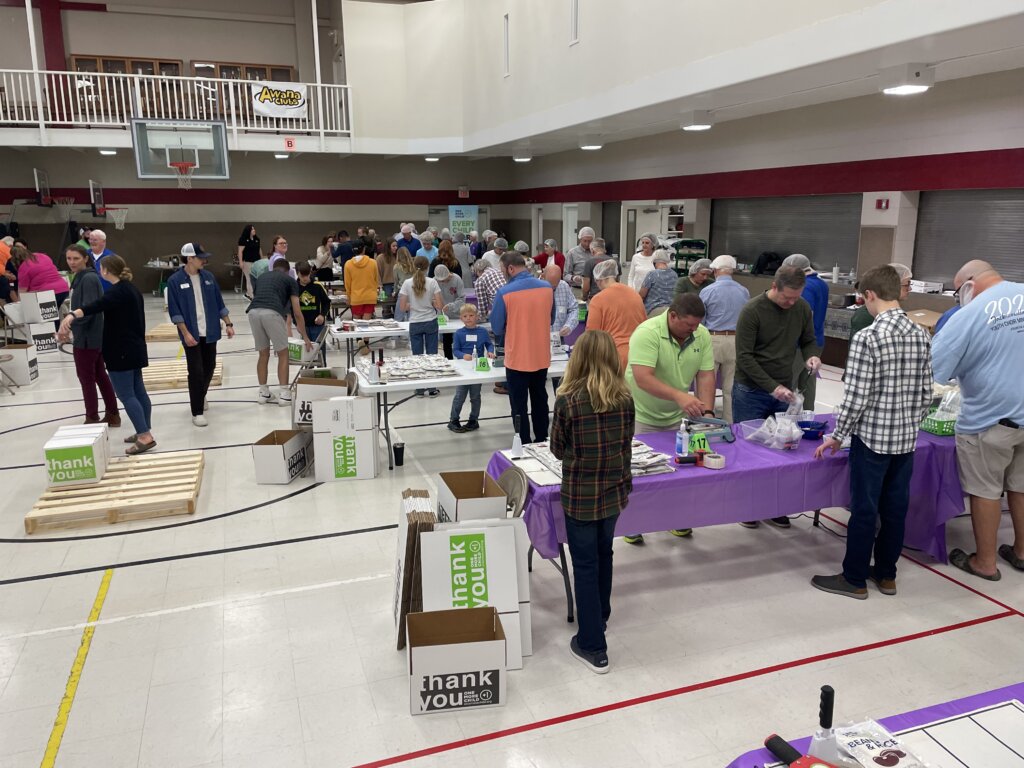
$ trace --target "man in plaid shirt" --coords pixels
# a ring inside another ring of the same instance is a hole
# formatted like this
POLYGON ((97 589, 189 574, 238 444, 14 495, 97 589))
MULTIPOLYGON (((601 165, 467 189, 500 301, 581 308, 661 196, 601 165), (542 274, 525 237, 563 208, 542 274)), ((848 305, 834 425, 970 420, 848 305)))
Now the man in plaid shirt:
POLYGON ((872 580, 883 594, 896 595, 896 564, 902 550, 913 460, 918 430, 932 397, 930 338, 920 326, 910 320, 899 304, 900 278, 893 266, 886 265, 870 269, 858 285, 875 322, 852 337, 846 369, 846 389, 834 431, 815 452, 820 460, 828 450, 835 454, 846 437, 852 437, 849 462, 851 498, 846 554, 842 573, 830 576, 814 575, 812 585, 820 590, 859 599, 867 599, 866 581, 872 580), (876 537, 876 520, 882 520, 876 537), (872 549, 875 563, 871 568, 872 549))

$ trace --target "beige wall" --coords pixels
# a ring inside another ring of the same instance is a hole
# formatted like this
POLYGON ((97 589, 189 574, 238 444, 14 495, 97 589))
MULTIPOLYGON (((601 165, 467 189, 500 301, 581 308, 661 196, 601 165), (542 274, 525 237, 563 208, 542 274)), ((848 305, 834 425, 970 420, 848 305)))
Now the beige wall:
MULTIPOLYGON (((24 8, 0 6, 0 69, 32 69, 32 63, 24 8)), ((40 66, 45 66, 44 52, 41 45, 42 33, 38 11, 34 11, 36 41, 40 66)))

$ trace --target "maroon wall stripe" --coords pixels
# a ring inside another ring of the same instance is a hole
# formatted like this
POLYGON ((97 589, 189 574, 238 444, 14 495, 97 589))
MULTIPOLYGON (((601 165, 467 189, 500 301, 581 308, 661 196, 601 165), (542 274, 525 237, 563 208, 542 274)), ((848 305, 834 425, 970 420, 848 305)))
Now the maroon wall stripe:
MULTIPOLYGON (((468 201, 459 199, 455 190, 250 189, 215 187, 186 190, 164 187, 105 188, 105 199, 110 206, 139 204, 166 205, 200 204, 205 205, 408 205, 501 204, 648 199, 748 197, 856 193, 875 191, 1024 188, 1024 148, 787 167, 514 190, 473 190, 468 201)), ((0 188, 0 199, 33 198, 33 189, 0 188)), ((86 188, 53 189, 53 194, 74 196, 80 205, 89 200, 86 188)))
POLYGON ((43 51, 45 64, 45 69, 53 71, 61 71, 67 69, 68 65, 64 41, 64 33, 59 0, 35 0, 40 12, 43 51))

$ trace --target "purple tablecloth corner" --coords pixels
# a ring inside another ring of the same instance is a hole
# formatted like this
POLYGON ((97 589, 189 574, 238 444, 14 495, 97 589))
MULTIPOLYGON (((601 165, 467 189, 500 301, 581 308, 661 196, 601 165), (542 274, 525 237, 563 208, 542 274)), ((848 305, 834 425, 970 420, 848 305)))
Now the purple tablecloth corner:
MULTIPOLYGON (((812 458, 818 441, 803 441, 796 450, 782 452, 737 438, 734 443, 715 442, 712 448, 726 457, 726 468, 718 471, 689 466, 677 467, 674 473, 636 478, 628 506, 618 520, 616 535, 722 524, 794 514, 832 507, 849 506, 849 472, 846 452, 819 461, 812 458)), ((963 496, 956 467, 954 438, 921 433, 919 437, 911 483, 911 503, 906 522, 905 545, 926 552, 940 562, 946 562, 945 523, 963 512, 963 496)), ((530 482, 523 516, 534 548, 545 558, 557 557, 559 543, 566 541, 559 486, 537 486, 530 482)), ((639 434, 638 438, 656 450, 670 455, 674 454, 674 432, 639 434)), ((486 470, 495 478, 513 464, 500 453, 494 453, 486 470)))
MULTIPOLYGON (((889 732, 897 733, 959 715, 1013 700, 1024 701, 1024 682, 1002 688, 923 708, 909 712, 882 718, 878 720, 889 732)), ((732 761, 726 768, 760 768, 767 763, 778 762, 767 749, 762 748, 748 752, 732 761)), ((812 737, 806 737, 791 742, 796 749, 802 752, 808 748, 812 737)))

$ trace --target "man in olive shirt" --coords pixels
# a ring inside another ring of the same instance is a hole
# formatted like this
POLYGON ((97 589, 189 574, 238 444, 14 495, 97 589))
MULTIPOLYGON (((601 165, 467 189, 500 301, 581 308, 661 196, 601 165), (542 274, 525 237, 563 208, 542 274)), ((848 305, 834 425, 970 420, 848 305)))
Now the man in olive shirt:
MULTIPOLYGON (((736 350, 737 362, 732 401, 734 422, 763 419, 787 409, 795 398, 791 383, 794 349, 799 349, 812 376, 820 367, 810 305, 801 297, 805 281, 804 270, 794 267, 780 267, 775 274, 771 288, 748 302, 740 313, 736 329, 736 350)), ((769 521, 780 527, 789 527, 788 517, 778 517, 769 521)), ((746 527, 757 527, 757 521, 741 523, 746 527)))
POLYGON ((714 282, 714 271, 711 266, 712 261, 702 257, 689 266, 688 276, 680 277, 675 286, 675 295, 689 293, 698 295, 704 287, 714 282))
MULTIPOLYGON (((852 343, 853 338, 856 333, 872 324, 874 319, 865 305, 861 305, 854 313, 851 319, 851 326, 849 339, 852 343)), ((912 274, 910 268, 902 264, 896 263, 890 264, 896 271, 900 278, 900 290, 899 301, 903 301, 909 293, 912 274)))

